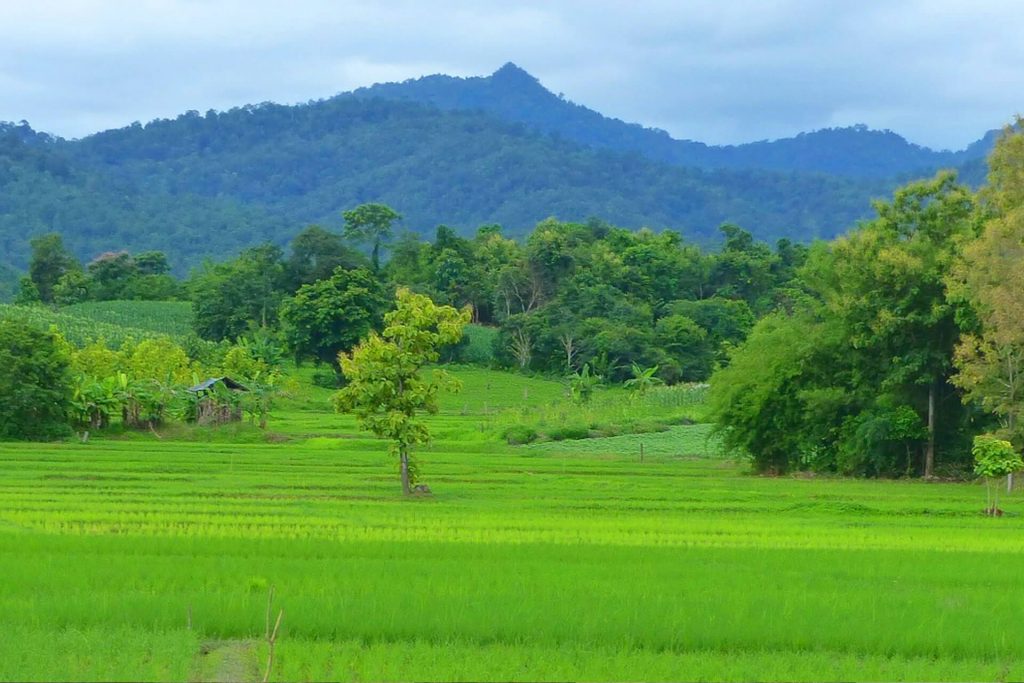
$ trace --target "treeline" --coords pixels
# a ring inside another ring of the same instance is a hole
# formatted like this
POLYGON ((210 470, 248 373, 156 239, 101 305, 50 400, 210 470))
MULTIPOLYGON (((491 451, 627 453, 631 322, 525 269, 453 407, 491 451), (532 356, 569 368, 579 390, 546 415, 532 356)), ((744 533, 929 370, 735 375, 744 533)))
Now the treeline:
POLYGON ((875 203, 876 217, 833 243, 814 245, 796 277, 800 294, 756 324, 747 340, 712 380, 712 404, 725 443, 749 453, 761 471, 803 469, 882 476, 956 473, 969 463, 974 438, 981 434, 1011 442, 1018 452, 1024 444, 1020 415, 1024 407, 1024 278, 1021 270, 1024 235, 1024 136, 1008 127, 990 158, 989 184, 976 195, 949 173, 899 189, 891 201, 875 203))
POLYGON ((65 247, 60 234, 50 233, 31 239, 32 256, 28 275, 21 278, 16 302, 25 305, 40 303, 67 305, 91 301, 129 300, 162 301, 179 299, 185 293, 181 283, 170 274, 170 265, 165 254, 158 251, 143 252, 133 255, 126 251, 106 252, 97 256, 85 266, 65 247))
MULTIPOLYGON (((182 282, 172 277, 163 253, 105 253, 83 267, 63 248, 58 234, 35 238, 29 274, 23 281, 19 301, 63 305, 89 300, 186 298, 192 302, 195 333, 206 340, 238 340, 258 329, 276 335, 298 361, 309 360, 337 370, 337 354, 351 349, 368 330, 378 327, 397 287, 406 286, 442 304, 472 308, 474 322, 498 328, 492 355, 496 365, 563 376, 586 370, 605 381, 620 382, 633 378, 639 367, 665 383, 708 380, 713 369, 727 362, 729 350, 744 339, 755 320, 789 301, 795 273, 806 257, 806 248, 782 239, 772 248, 735 225, 722 226, 723 248, 707 253, 674 232, 629 231, 595 220, 584 223, 543 220, 524 241, 505 237, 497 226, 482 226, 472 238, 460 237, 453 229, 439 225, 431 243, 410 232, 393 239, 393 226, 402 218, 386 205, 368 204, 343 213, 344 233, 340 234, 312 225, 296 235, 286 251, 269 244, 246 249, 234 259, 203 264, 182 282)), ((444 357, 458 361, 462 349, 453 347, 444 357)))

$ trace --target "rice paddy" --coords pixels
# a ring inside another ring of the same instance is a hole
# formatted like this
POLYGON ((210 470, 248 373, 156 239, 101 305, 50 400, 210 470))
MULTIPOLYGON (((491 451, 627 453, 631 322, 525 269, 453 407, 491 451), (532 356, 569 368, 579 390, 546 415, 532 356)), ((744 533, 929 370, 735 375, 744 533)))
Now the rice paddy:
MULTIPOLYGON (((52 444, 0 444, 0 615, 0 680, 262 680, 268 659, 267 624, 283 612, 269 680, 1018 680, 1024 677, 1024 650, 1016 635, 1024 603, 1024 503, 1013 493, 1001 519, 983 517, 984 489, 978 484, 855 480, 821 477, 757 478, 717 446, 706 425, 677 425, 660 432, 510 446, 499 436, 507 425, 564 413, 567 421, 605 418, 626 395, 610 391, 588 409, 569 406, 560 383, 481 370, 458 369, 465 388, 431 419, 435 442, 419 454, 431 496, 403 500, 385 444, 358 432, 351 418, 327 411, 325 390, 306 387, 276 411, 268 435, 241 424, 227 434, 201 430, 52 444)), ((628 410, 671 413, 694 405, 662 395, 628 410)))

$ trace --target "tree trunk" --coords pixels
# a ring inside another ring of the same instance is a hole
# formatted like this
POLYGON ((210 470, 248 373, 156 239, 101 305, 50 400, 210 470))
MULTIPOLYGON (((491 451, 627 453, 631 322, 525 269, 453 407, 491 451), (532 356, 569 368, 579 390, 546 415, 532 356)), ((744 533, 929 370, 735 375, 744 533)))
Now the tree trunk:
POLYGON ((400 450, 400 464, 401 482, 403 495, 407 496, 411 494, 410 480, 409 475, 409 457, 406 447, 402 446, 400 450))
POLYGON ((932 381, 929 388, 928 405, 928 439, 925 456, 924 475, 925 478, 932 478, 934 469, 935 443, 936 398, 936 382, 932 381))

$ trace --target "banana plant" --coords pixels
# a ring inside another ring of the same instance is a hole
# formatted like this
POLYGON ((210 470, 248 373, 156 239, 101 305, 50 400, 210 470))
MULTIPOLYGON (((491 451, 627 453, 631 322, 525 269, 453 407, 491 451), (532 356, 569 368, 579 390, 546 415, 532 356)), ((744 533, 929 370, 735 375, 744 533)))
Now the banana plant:
POLYGON ((662 380, 656 376, 659 366, 655 365, 648 368, 644 368, 634 362, 632 365, 633 378, 626 381, 624 386, 638 396, 643 396, 651 389, 656 386, 663 384, 662 380))
POLYGON ((116 377, 110 377, 100 380, 88 375, 78 375, 75 379, 73 387, 71 404, 75 423, 83 428, 100 429, 109 425, 111 416, 117 409, 121 402, 117 390, 116 377))

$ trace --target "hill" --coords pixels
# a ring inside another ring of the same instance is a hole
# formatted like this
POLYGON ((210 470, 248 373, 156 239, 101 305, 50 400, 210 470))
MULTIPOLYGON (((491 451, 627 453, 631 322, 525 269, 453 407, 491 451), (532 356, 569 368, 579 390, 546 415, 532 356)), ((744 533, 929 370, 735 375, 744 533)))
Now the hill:
POLYGON ((192 111, 177 118, 105 132, 74 142, 40 136, 32 143, 10 133, 0 153, 0 188, 6 204, 0 212, 0 242, 12 265, 25 266, 28 235, 54 229, 64 233, 71 248, 86 260, 109 248, 163 249, 180 271, 209 254, 226 255, 245 245, 269 239, 281 245, 309 222, 339 225, 341 211, 365 201, 383 201, 405 214, 404 228, 427 233, 443 222, 466 233, 483 224, 501 223, 509 234, 521 234, 549 215, 574 221, 596 216, 624 227, 676 228, 698 243, 713 240, 721 222, 737 222, 763 238, 789 237, 801 240, 836 235, 869 211, 868 200, 888 192, 886 183, 808 174, 686 169, 650 161, 640 155, 590 149, 476 112, 446 111, 414 103, 345 97, 295 106, 267 104, 202 115, 192 111))
POLYGON ((673 139, 667 132, 608 117, 550 92, 534 77, 514 64, 508 63, 489 76, 463 78, 435 75, 398 83, 379 84, 354 91, 351 96, 361 98, 383 98, 429 104, 447 110, 474 110, 488 113, 505 121, 525 124, 537 130, 596 148, 637 152, 650 159, 676 165, 713 169, 756 169, 795 172, 818 172, 864 178, 887 178, 904 174, 929 174, 939 168, 959 166, 972 160, 982 159, 991 149, 995 137, 993 132, 959 152, 937 151, 911 143, 894 132, 872 130, 862 125, 813 131, 791 138, 727 146, 712 146, 690 140, 673 139))
POLYGON ((720 223, 738 223, 765 241, 785 237, 799 241, 833 237, 870 213, 870 199, 887 195, 897 183, 932 172, 936 166, 962 163, 969 181, 980 182, 992 134, 958 153, 937 152, 912 145, 897 135, 859 127, 814 132, 786 140, 720 148, 670 138, 666 133, 610 119, 551 93, 525 71, 509 64, 490 76, 464 79, 436 75, 403 83, 379 85, 323 100, 292 106, 265 103, 219 112, 188 112, 176 118, 102 132, 79 140, 63 140, 32 130, 28 125, 0 124, 0 300, 11 295, 18 270, 27 266, 30 236, 57 230, 78 256, 86 261, 107 250, 165 250, 179 275, 208 257, 222 258, 264 240, 283 245, 308 223, 339 227, 341 211, 369 200, 387 203, 406 216, 401 228, 428 235, 443 223, 465 234, 484 224, 501 224, 508 235, 522 235, 547 216, 582 221, 594 217, 625 227, 674 228, 698 244, 716 241, 720 223))
POLYGON ((118 176, 79 162, 74 155, 75 145, 34 132, 27 126, 0 125, 0 295, 14 276, 10 274, 11 267, 26 268, 30 236, 51 231, 61 232, 70 248, 86 260, 102 252, 127 248, 163 249, 180 269, 207 256, 222 257, 256 241, 277 238, 289 223, 253 205, 248 205, 231 198, 182 193, 173 194, 154 188, 140 188, 139 179, 127 174, 118 176))

